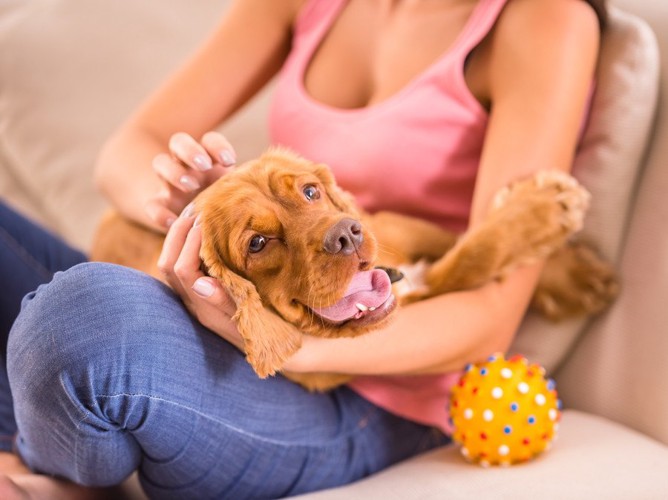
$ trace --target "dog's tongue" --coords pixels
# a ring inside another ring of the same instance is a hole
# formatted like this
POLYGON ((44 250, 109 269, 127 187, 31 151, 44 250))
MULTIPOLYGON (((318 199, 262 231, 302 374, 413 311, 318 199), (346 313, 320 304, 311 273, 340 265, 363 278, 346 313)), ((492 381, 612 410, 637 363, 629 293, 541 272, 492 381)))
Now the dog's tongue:
POLYGON ((339 322, 347 320, 360 315, 360 308, 356 305, 359 304, 367 308, 376 308, 382 305, 390 296, 392 292, 390 279, 388 275, 385 271, 378 269, 373 269, 375 270, 359 272, 355 274, 345 293, 343 298, 336 303, 328 307, 320 308, 313 308, 313 311, 323 318, 335 322, 339 322))

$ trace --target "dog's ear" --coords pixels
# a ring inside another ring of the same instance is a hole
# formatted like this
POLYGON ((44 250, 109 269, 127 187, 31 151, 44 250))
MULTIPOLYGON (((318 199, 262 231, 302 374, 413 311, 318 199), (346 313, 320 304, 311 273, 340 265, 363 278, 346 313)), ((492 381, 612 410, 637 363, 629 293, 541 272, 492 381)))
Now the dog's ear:
POLYGON ((329 167, 323 164, 318 164, 315 173, 320 180, 329 198, 336 207, 341 211, 355 216, 359 216, 358 210, 352 194, 345 191, 336 184, 334 177, 329 167))
POLYGON ((244 341, 244 346, 247 360, 259 377, 264 378, 274 374, 281 369, 286 360, 300 348, 302 335, 295 326, 287 322, 263 306, 261 299, 254 284, 231 270, 224 264, 213 242, 203 237, 201 257, 211 276, 218 279, 234 301, 237 307, 237 313, 232 317, 244 341))

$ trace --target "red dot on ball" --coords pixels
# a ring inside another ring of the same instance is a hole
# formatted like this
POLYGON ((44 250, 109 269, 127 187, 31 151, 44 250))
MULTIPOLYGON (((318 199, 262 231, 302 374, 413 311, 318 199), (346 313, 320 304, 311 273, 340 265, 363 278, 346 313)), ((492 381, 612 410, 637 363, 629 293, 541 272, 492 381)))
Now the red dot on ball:
POLYGON ((530 443, 530 439, 529 438, 525 438, 522 440, 522 444, 527 445, 531 444, 530 443))
POLYGON ((482 432, 480 435, 480 438, 483 440, 487 440, 488 436, 487 437, 486 433, 482 432))

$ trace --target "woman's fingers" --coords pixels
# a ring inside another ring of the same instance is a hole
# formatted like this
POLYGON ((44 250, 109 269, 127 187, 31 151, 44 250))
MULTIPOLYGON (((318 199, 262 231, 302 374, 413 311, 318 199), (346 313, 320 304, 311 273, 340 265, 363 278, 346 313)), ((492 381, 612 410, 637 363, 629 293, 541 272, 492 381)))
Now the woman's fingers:
POLYGON ((169 143, 169 149, 175 157, 177 159, 196 171, 205 172, 209 170, 213 167, 213 161, 204 147, 189 135, 183 132, 178 132, 171 136, 169 143))
POLYGON ((190 294, 194 294, 207 302, 210 306, 214 306, 216 310, 221 310, 229 315, 234 314, 236 306, 217 280, 204 274, 201 270, 200 252, 202 240, 201 227, 195 224, 187 234, 182 250, 174 266, 174 272, 184 289, 188 291, 192 302, 196 302, 195 298, 190 294))
POLYGON ((145 211, 150 219, 155 223, 157 227, 167 230, 183 210, 186 205, 192 201, 192 194, 182 192, 168 185, 164 189, 152 198, 148 200, 144 207, 145 211))
POLYGON ((163 180, 179 190, 187 193, 196 192, 202 187, 201 182, 195 172, 167 154, 163 153, 156 156, 153 160, 152 165, 153 169, 163 180))
POLYGON ((202 324, 242 350, 244 343, 232 319, 236 311, 236 305, 217 280, 204 274, 201 270, 201 260, 199 256, 202 241, 201 228, 196 222, 193 206, 191 203, 172 225, 166 237, 160 257, 158 261, 158 266, 166 281, 181 298, 188 309, 202 324))
POLYGON ((207 151, 211 158, 225 167, 230 167, 236 164, 236 154, 233 148, 225 136, 218 132, 213 131, 205 133, 202 139, 201 144, 207 151))
POLYGON ((165 231, 174 223, 177 218, 176 214, 166 206, 164 200, 163 200, 156 197, 151 199, 145 204, 144 209, 150 220, 154 222, 157 227, 165 231))
POLYGON ((164 184, 163 190, 150 199, 145 206, 146 213, 158 228, 167 229, 177 219, 177 215, 191 201, 197 193, 208 186, 226 173, 227 168, 236 164, 236 155, 233 148, 224 136, 217 132, 209 132, 203 135, 201 144, 185 132, 178 132, 171 137, 169 143, 169 154, 165 153, 157 155, 152 162, 153 169, 164 184))
POLYGON ((160 256, 157 263, 158 268, 169 285, 182 297, 184 297, 185 289, 176 275, 174 269, 184 246, 188 234, 194 223, 195 219, 192 212, 192 205, 188 205, 181 215, 172 223, 166 236, 160 256))

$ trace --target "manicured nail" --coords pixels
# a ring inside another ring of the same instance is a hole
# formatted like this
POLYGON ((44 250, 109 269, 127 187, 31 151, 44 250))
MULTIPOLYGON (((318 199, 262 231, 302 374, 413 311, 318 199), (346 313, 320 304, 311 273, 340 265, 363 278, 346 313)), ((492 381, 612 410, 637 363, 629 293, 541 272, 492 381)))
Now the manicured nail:
POLYGON ((180 217, 184 218, 188 218, 193 216, 194 214, 195 206, 194 202, 192 202, 186 206, 183 210, 180 215, 180 217))
POLYGON ((201 222, 201 214, 198 214, 193 224, 193 227, 197 227, 200 226, 201 222))
POLYGON ((179 183, 190 191, 196 191, 201 187, 199 182, 193 177, 186 175, 180 176, 179 183))
POLYGON ((212 296, 215 290, 214 286, 205 278, 200 278, 195 281, 192 287, 193 291, 198 295, 203 298, 207 298, 212 296))
POLYGON ((210 157, 207 155, 199 154, 193 157, 193 162, 199 170, 204 171, 210 170, 212 167, 212 163, 210 157))
POLYGON ((223 165, 227 167, 228 167, 232 166, 236 164, 236 159, 234 155, 231 151, 227 150, 224 150, 220 152, 220 157, 223 165))

